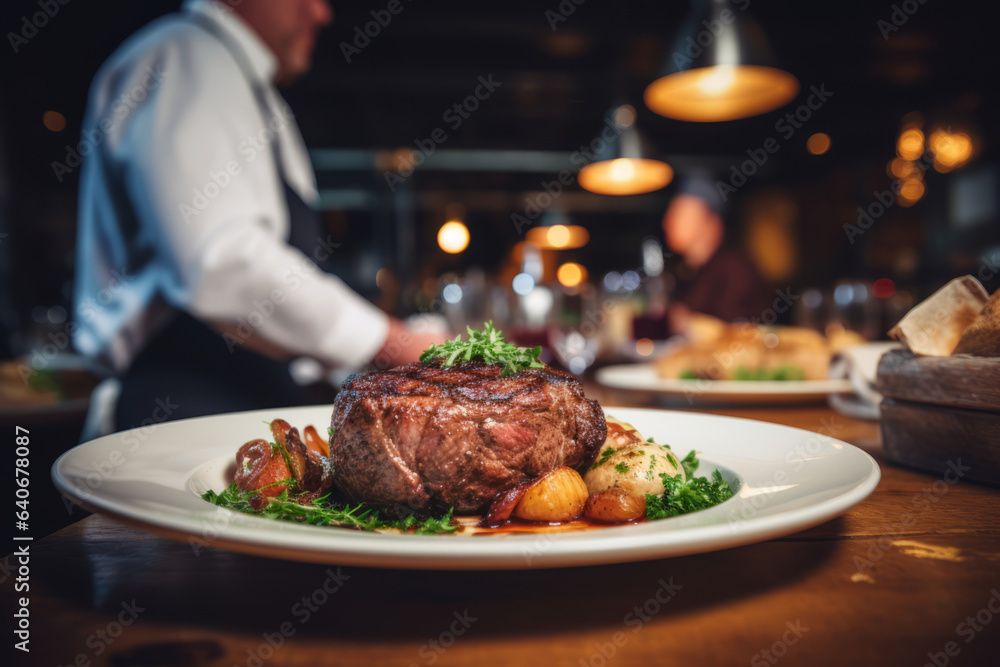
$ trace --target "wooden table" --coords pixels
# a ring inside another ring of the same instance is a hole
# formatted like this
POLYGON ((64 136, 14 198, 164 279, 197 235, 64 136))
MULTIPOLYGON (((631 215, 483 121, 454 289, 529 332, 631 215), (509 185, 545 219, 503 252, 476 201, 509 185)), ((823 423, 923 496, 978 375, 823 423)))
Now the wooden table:
MULTIPOLYGON (((894 467, 881 460, 883 479, 870 498, 841 517, 791 537, 719 552, 633 564, 557 570, 501 572, 418 572, 310 565, 241 555, 209 548, 196 555, 188 544, 156 537, 94 515, 31 545, 32 654, 15 656, 17 664, 46 665, 362 665, 686 665, 892 665, 997 664, 1000 626, 1000 490, 894 467)), ((879 456, 878 425, 842 417, 821 406, 708 410, 826 432, 879 456)), ((8 608, 12 598, 10 577, 3 586, 8 608)))

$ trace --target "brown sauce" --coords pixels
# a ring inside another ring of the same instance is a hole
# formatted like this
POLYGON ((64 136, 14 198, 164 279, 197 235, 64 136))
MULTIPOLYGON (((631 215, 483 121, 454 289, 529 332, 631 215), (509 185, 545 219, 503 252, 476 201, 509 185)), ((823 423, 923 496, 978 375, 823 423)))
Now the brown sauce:
POLYGON ((479 517, 457 517, 455 522, 462 526, 461 532, 467 535, 478 536, 485 536, 502 534, 513 535, 531 535, 565 533, 592 530, 644 523, 645 518, 619 523, 609 523, 594 521, 584 517, 569 522, 559 523, 544 523, 528 522, 517 519, 513 519, 497 527, 484 527, 479 524, 479 517))

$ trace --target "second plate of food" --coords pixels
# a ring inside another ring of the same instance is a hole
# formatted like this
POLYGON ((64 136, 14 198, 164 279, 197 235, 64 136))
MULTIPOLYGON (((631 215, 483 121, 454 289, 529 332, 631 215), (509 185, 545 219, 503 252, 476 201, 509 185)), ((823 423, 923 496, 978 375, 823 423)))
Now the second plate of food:
POLYGON ((747 404, 807 402, 821 400, 832 394, 844 394, 853 392, 849 379, 761 381, 681 379, 661 377, 652 364, 623 364, 603 367, 596 372, 595 378, 598 383, 612 388, 655 393, 676 402, 686 403, 691 406, 708 403, 747 404))

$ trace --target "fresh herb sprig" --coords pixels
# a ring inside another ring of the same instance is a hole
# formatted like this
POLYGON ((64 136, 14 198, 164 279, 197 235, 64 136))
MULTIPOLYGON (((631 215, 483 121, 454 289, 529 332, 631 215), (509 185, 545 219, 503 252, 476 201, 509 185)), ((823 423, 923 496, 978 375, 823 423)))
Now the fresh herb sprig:
POLYGON ((700 462, 697 457, 695 450, 691 450, 680 462, 684 472, 685 479, 691 479, 694 473, 700 465, 700 462))
POLYGON ((514 373, 530 368, 541 368, 545 365, 538 359, 542 349, 539 345, 532 348, 518 347, 505 341, 500 330, 494 328, 492 321, 487 321, 480 332, 467 326, 468 340, 462 342, 461 335, 442 344, 435 344, 423 352, 420 358, 420 362, 428 362, 434 359, 443 359, 442 367, 448 367, 456 363, 480 359, 484 362, 503 366, 501 376, 506 377, 514 373))
POLYGON ((608 447, 602 451, 598 460, 597 460, 591 465, 590 470, 596 469, 599 466, 605 463, 616 451, 613 447, 608 447))
POLYGON ((685 480, 679 475, 671 476, 666 473, 659 473, 665 488, 665 493, 658 495, 646 494, 647 520, 661 519, 697 511, 717 505, 732 497, 733 492, 718 470, 713 471, 711 478, 693 476, 700 463, 693 449, 681 462, 685 475, 685 480))
MULTIPOLYGON (((249 500, 258 492, 253 490, 245 491, 239 490, 234 482, 219 494, 211 490, 201 496, 207 501, 232 510, 276 520, 291 521, 321 526, 326 525, 347 527, 370 531, 385 528, 394 528, 404 532, 412 529, 416 534, 429 535, 455 532, 459 527, 452 524, 453 508, 440 517, 430 517, 422 520, 411 514, 401 520, 386 520, 381 518, 378 511, 363 504, 351 505, 331 502, 327 496, 316 498, 309 504, 302 504, 290 498, 288 488, 272 499, 260 510, 254 509, 249 500)), ((283 480, 274 484, 294 483, 294 480, 283 480)))

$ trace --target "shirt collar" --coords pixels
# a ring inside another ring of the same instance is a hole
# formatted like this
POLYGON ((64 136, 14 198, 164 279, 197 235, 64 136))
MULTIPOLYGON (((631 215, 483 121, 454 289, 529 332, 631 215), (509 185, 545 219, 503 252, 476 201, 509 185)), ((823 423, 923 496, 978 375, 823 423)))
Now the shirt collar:
POLYGON ((184 0, 183 11, 191 13, 196 13, 211 21, 228 34, 244 52, 255 76, 261 81, 269 85, 273 84, 278 66, 277 60, 274 54, 246 22, 224 3, 211 0, 184 0))

